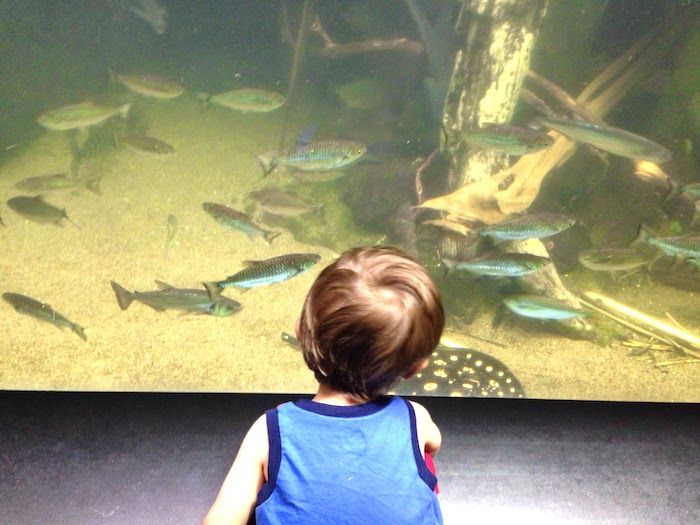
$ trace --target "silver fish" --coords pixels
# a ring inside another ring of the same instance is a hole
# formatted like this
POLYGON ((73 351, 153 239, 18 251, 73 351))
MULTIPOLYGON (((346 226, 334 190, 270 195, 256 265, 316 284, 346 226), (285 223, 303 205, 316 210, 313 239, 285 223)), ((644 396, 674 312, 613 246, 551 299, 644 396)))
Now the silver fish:
POLYGON ((366 153, 366 145, 352 141, 331 140, 327 141, 313 142, 299 147, 291 151, 284 153, 271 152, 257 156, 263 167, 265 176, 279 166, 290 169, 308 172, 321 172, 343 168, 360 159, 366 153))
POLYGON ((70 321, 55 310, 49 305, 36 300, 30 297, 15 293, 7 292, 2 295, 3 299, 13 306, 14 309, 18 312, 52 324, 60 328, 65 327, 69 328, 85 341, 87 341, 84 328, 70 321))
POLYGON ((498 253, 496 254, 490 254, 466 261, 457 261, 450 259, 442 259, 443 263, 448 270, 464 270, 479 276, 510 277, 514 277, 528 275, 541 270, 551 264, 551 259, 527 253, 508 253, 502 254, 498 253))
POLYGON ((155 32, 155 33, 160 35, 164 33, 167 27, 167 11, 165 7, 158 2, 158 0, 136 0, 136 4, 129 7, 127 9, 149 24, 155 32))
POLYGON ((561 232, 567 229, 575 224, 575 219, 566 215, 550 213, 535 213, 503 221, 499 223, 484 227, 478 230, 480 235, 492 237, 501 240, 521 240, 533 238, 543 238, 551 236, 561 232))
POLYGON ((314 204, 292 193, 285 192, 272 188, 266 188, 253 191, 248 194, 262 209, 266 214, 282 217, 294 217, 319 210, 324 204, 314 204))
POLYGON ((625 157, 637 160, 645 160, 658 163, 666 162, 672 158, 672 153, 664 147, 644 137, 619 128, 601 124, 594 124, 582 121, 568 119, 540 118, 540 122, 552 129, 564 135, 573 140, 590 144, 602 150, 625 157))
POLYGON ((281 282, 305 273, 321 260, 320 254, 300 253, 298 254, 288 254, 260 261, 244 261, 247 267, 222 281, 216 282, 207 282, 203 283, 212 298, 218 296, 225 287, 235 287, 245 289, 263 285, 281 282))
POLYGON ((509 155, 519 156, 543 150, 550 146, 554 143, 554 138, 548 134, 525 127, 492 124, 479 128, 465 131, 459 134, 458 138, 480 149, 503 152, 509 155))
POLYGON ((588 317, 590 314, 560 301, 547 297, 531 295, 520 295, 507 298, 503 300, 504 304, 513 312, 524 317, 547 320, 561 320, 570 319, 576 317, 588 317))
POLYGON ((241 309, 241 304, 234 300, 221 296, 212 299, 206 290, 200 289, 179 289, 160 281, 155 281, 159 289, 155 291, 143 292, 130 292, 114 281, 110 281, 119 305, 122 310, 126 310, 134 300, 141 302, 159 311, 170 309, 182 310, 191 313, 206 314, 221 317, 231 315, 241 309))
POLYGON ((28 219, 38 223, 60 225, 61 219, 66 219, 77 228, 81 228, 71 220, 68 216, 65 209, 60 209, 45 202, 41 196, 27 197, 29 196, 19 196, 11 198, 7 201, 7 205, 16 212, 28 219))
POLYGON ((584 267, 594 271, 604 271, 609 273, 628 271, 641 267, 650 263, 652 259, 633 248, 606 248, 602 249, 594 249, 582 251, 578 255, 578 260, 584 267))
POLYGON ((281 233, 267 230, 257 224, 244 214, 226 206, 216 203, 206 202, 201 206, 204 210, 215 219, 218 223, 227 228, 239 230, 247 235, 251 239, 255 236, 262 236, 269 244, 281 233))

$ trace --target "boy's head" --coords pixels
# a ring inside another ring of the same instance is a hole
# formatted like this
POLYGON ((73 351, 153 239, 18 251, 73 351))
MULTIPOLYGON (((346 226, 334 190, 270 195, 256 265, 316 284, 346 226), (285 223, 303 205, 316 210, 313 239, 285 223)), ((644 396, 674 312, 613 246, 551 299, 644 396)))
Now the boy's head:
POLYGON ((299 325, 299 339, 306 363, 319 381, 334 390, 368 400, 386 392, 401 377, 409 373, 431 354, 439 342, 444 325, 444 312, 439 292, 433 279, 421 264, 396 248, 386 247, 351 248, 320 273, 309 292, 303 308, 299 325))

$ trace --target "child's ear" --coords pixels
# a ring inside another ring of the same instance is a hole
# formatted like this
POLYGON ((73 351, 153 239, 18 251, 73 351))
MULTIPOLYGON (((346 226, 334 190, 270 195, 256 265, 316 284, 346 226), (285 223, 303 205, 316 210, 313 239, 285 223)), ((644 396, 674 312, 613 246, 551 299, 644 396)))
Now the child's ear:
POLYGON ((298 340, 299 338, 300 329, 299 331, 300 324, 300 318, 297 318, 295 325, 295 333, 298 340))
POLYGON ((404 379, 409 379, 428 366, 429 362, 429 361, 428 357, 420 362, 415 366, 408 372, 401 377, 404 379))

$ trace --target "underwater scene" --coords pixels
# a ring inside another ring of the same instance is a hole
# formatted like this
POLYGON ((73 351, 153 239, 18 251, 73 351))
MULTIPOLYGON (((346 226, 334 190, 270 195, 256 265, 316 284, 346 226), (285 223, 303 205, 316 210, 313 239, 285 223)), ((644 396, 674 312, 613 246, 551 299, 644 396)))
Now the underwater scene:
POLYGON ((692 1, 572 0, 235 0, 198 3, 180 0, 8 1, 0 3, 0 293, 0 390, 312 393, 317 386, 300 353, 293 329, 312 279, 346 248, 370 245, 396 245, 429 268, 441 289, 448 323, 442 341, 422 373, 397 385, 393 392, 409 395, 700 403, 700 3, 692 1))

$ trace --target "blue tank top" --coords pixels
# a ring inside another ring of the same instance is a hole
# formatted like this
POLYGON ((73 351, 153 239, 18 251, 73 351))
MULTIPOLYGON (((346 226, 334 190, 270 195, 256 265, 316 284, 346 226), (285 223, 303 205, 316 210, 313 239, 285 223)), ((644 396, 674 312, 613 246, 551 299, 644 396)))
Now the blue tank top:
POLYGON ((333 406, 302 399, 296 403, 288 402, 266 413, 269 441, 268 480, 260 490, 255 514, 257 525, 367 524, 398 525, 442 524, 442 516, 434 489, 438 480, 428 469, 419 449, 413 406, 403 398, 386 396, 362 405, 350 406, 333 406))

